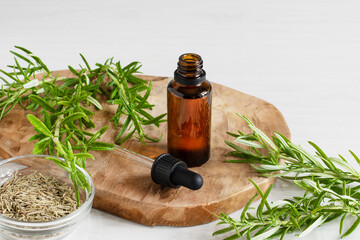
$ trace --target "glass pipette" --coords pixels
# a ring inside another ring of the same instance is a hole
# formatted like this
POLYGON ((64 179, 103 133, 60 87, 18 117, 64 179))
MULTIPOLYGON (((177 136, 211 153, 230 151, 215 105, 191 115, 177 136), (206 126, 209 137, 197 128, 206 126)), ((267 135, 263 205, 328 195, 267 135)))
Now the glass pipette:
POLYGON ((127 154, 134 154, 138 156, 138 158, 133 158, 147 166, 151 169, 151 177, 154 182, 161 185, 173 188, 177 188, 181 186, 187 187, 192 190, 197 190, 201 188, 203 184, 203 180, 202 176, 188 169, 186 163, 176 158, 171 155, 166 153, 162 154, 155 158, 155 160, 132 151, 119 146, 116 146, 117 149, 127 154))

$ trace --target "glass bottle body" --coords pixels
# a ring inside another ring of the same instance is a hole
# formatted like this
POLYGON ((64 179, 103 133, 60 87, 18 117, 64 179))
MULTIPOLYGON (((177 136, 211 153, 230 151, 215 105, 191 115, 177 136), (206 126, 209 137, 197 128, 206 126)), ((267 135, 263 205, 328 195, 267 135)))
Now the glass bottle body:
POLYGON ((179 83, 173 79, 168 85, 167 91, 168 107, 168 152, 172 155, 187 163, 188 167, 193 167, 202 165, 209 159, 210 155, 211 127, 211 113, 212 91, 212 87, 209 81, 205 80, 197 85, 185 85, 179 83))

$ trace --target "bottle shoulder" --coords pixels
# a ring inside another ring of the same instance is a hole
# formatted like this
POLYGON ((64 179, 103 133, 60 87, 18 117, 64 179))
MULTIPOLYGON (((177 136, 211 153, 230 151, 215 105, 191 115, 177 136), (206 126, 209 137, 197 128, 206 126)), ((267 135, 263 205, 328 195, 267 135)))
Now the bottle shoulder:
POLYGON ((206 80, 199 84, 194 86, 190 86, 184 85, 177 83, 173 78, 169 83, 167 87, 168 92, 182 98, 192 99, 201 98, 208 96, 212 93, 212 87, 211 83, 207 80, 206 80))

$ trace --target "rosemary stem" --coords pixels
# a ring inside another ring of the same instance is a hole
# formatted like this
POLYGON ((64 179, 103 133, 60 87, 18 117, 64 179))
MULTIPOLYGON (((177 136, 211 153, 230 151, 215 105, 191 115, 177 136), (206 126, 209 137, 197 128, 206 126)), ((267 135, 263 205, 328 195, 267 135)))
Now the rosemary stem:
MULTIPOLYGON (((54 134, 53 138, 52 139, 54 143, 55 143, 57 147, 59 152, 64 156, 66 156, 66 154, 63 148, 59 138, 60 138, 60 126, 62 121, 64 120, 65 116, 66 115, 60 115, 57 119, 55 123, 54 134)), ((68 108, 66 107, 65 106, 63 110, 65 110, 68 108)), ((67 159, 64 160, 67 161, 67 159)))

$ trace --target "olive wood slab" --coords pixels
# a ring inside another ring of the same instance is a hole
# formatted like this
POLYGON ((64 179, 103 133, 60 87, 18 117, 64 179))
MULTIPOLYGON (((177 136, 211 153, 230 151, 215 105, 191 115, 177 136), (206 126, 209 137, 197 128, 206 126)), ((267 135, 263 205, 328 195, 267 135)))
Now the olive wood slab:
MULTIPOLYGON (((228 157, 224 156, 230 150, 223 140, 233 140, 226 133, 227 131, 234 132, 240 130, 246 133, 250 131, 244 122, 235 113, 244 114, 269 136, 274 131, 280 132, 290 139, 290 132, 281 112, 271 104, 263 100, 212 82, 213 88, 212 129, 211 158, 206 164, 192 169, 204 177, 204 185, 200 190, 194 191, 184 188, 172 189, 160 186, 152 182, 150 175, 150 167, 138 161, 139 156, 131 153, 125 153, 117 149, 109 152, 92 152, 97 160, 93 161, 88 160, 88 170, 92 175, 96 189, 96 194, 93 207, 119 216, 129 220, 147 225, 189 226, 207 223, 216 220, 214 214, 225 213, 231 213, 242 208, 257 191, 247 179, 252 179, 264 190, 275 182, 275 178, 269 179, 261 177, 248 164, 224 163, 228 157)), ((29 112, 17 107, 0 122, 0 159, 27 154, 31 154, 34 143, 27 140, 35 133, 26 116, 29 112)), ((150 137, 158 137, 163 133, 164 137, 160 142, 143 145, 135 139, 128 140, 121 146, 140 154, 152 158, 166 151, 166 138, 167 126, 164 122, 159 129, 152 126, 144 128, 150 137)), ((152 112, 153 116, 166 112, 166 87, 171 78, 141 75, 140 77, 147 80, 153 80, 153 89, 149 98, 149 102, 157 105, 152 112)), ((98 130, 105 125, 109 125, 107 132, 102 136, 101 140, 112 144, 118 132, 109 120, 116 111, 116 107, 105 104, 106 98, 100 98, 104 107, 103 111, 97 111, 93 118, 98 130)), ((72 76, 68 70, 54 72, 54 75, 72 76)))

